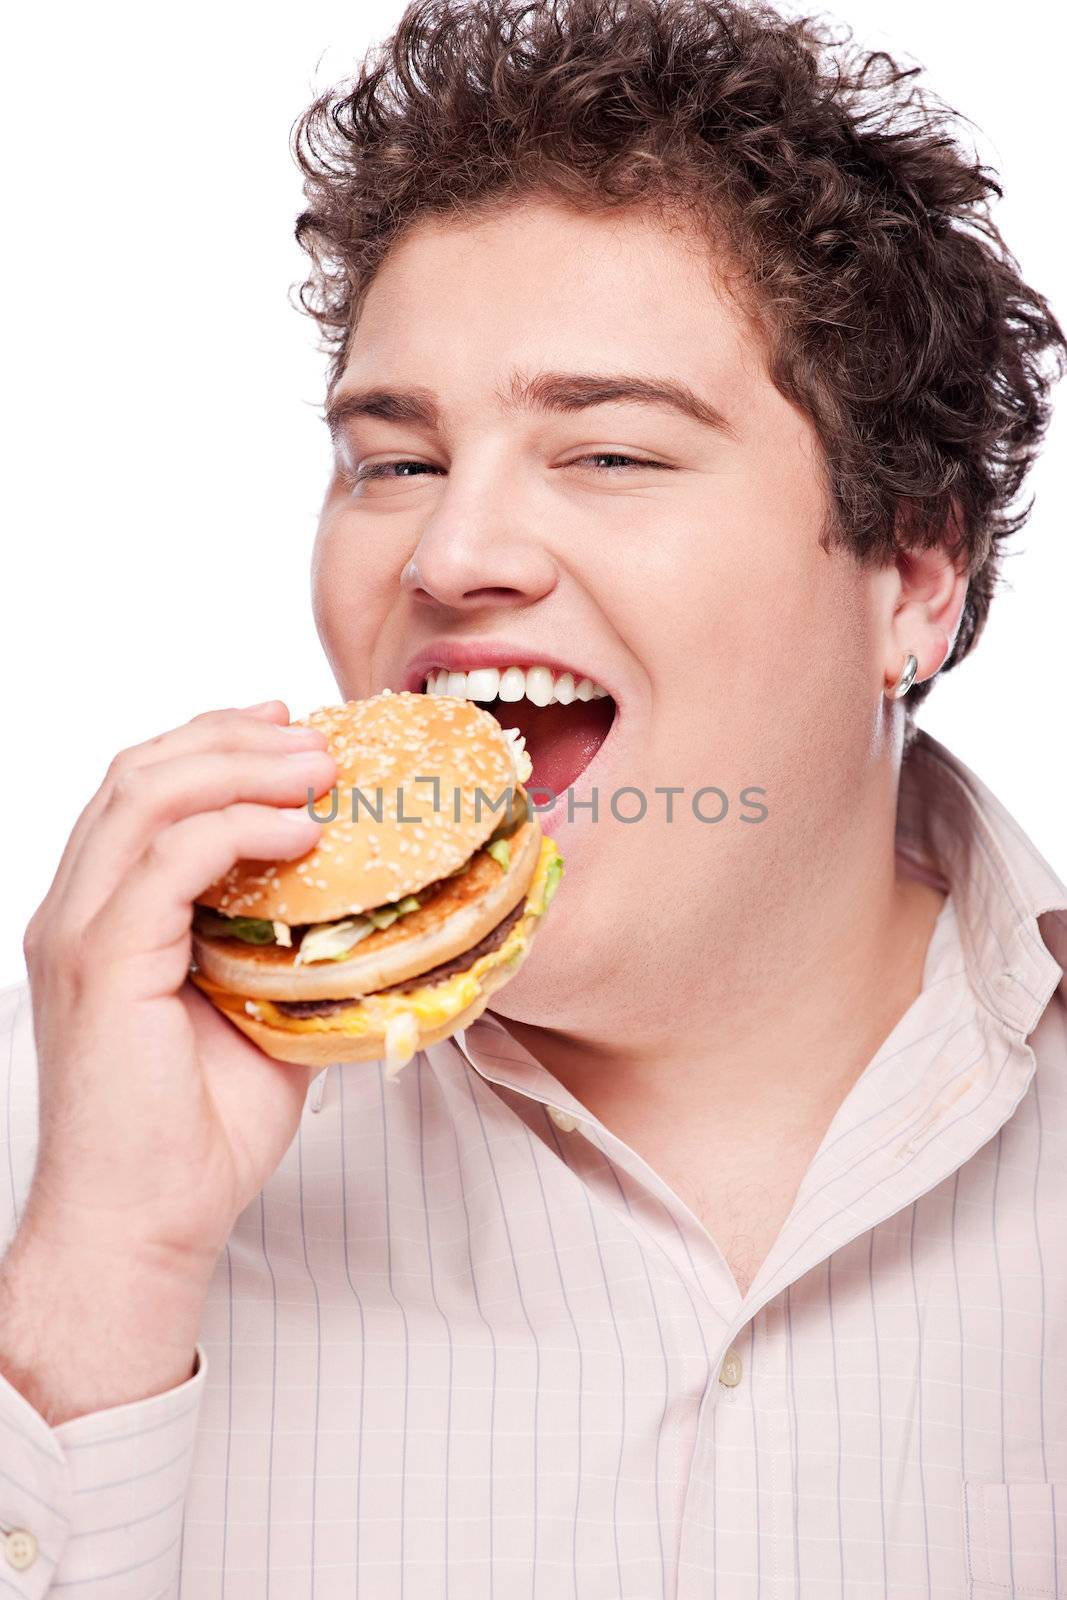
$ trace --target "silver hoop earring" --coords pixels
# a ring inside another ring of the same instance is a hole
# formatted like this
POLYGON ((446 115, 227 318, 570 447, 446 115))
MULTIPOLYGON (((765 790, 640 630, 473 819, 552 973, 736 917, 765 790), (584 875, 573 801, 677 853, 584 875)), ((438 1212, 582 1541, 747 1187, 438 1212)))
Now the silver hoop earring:
POLYGON ((895 684, 885 692, 889 698, 894 700, 902 698, 906 695, 914 680, 918 665, 916 655, 908 653, 902 670, 895 684))

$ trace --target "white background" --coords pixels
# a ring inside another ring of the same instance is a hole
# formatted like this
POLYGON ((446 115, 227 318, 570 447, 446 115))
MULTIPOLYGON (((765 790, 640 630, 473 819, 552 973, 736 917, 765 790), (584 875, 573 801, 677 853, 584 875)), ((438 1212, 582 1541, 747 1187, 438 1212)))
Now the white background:
MULTIPOLYGON (((3 304, 4 419, 2 676, 7 762, 0 816, 6 872, 0 927, 0 985, 22 977, 21 930, 48 885, 71 825, 116 751, 212 706, 283 697, 295 716, 336 696, 309 614, 308 561, 328 454, 320 411, 324 366, 310 321, 289 307, 288 288, 302 278, 304 258, 290 238, 302 195, 287 143, 291 125, 316 90, 347 74, 368 45, 396 24, 401 4, 321 3, 282 7, 192 0, 179 8, 66 2, 8 13, 3 66, 5 265, 3 304)), ((976 655, 937 687, 919 719, 993 787, 1059 872, 1067 877, 1067 825, 1063 790, 1067 553, 1067 422, 1059 416, 1030 485, 1038 499, 976 655)), ((997 217, 1026 275, 1067 319, 1067 270, 1062 259, 1062 62, 1050 12, 1035 0, 1016 3, 840 0, 857 37, 924 63, 934 89, 977 124, 978 151, 999 169, 1007 193, 997 217)))

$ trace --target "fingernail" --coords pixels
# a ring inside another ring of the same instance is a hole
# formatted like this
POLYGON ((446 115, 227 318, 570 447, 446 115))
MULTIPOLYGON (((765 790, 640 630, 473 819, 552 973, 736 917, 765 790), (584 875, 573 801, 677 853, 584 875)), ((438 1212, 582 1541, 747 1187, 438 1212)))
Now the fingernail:
POLYGON ((238 709, 251 713, 264 710, 273 705, 279 703, 275 700, 268 700, 268 701, 246 706, 238 709))

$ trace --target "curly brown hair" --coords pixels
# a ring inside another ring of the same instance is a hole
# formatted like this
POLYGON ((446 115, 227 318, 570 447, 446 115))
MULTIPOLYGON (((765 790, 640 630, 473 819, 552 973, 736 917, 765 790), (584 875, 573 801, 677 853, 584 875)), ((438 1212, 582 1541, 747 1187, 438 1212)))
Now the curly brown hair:
MULTIPOLYGON (((927 548, 943 538, 970 576, 967 600, 946 671, 970 653, 985 623, 1006 539, 1026 522, 1033 504, 1016 502, 1049 421, 1051 383, 1063 374, 1067 342, 1045 298, 1025 282, 989 211, 1002 192, 995 173, 961 146, 954 112, 918 81, 922 69, 852 44, 851 30, 816 17, 789 18, 754 0, 413 0, 390 37, 367 54, 354 80, 320 95, 293 127, 293 143, 307 198, 295 235, 313 263, 298 299, 320 326, 334 384, 370 281, 401 232, 431 214, 470 221, 502 202, 537 196, 588 208, 647 207, 697 223, 764 341, 770 378, 809 417, 820 439, 829 507, 823 547, 847 545, 861 562, 885 565, 899 548, 927 548)), ((935 680, 915 685, 905 704, 912 711, 935 680)))

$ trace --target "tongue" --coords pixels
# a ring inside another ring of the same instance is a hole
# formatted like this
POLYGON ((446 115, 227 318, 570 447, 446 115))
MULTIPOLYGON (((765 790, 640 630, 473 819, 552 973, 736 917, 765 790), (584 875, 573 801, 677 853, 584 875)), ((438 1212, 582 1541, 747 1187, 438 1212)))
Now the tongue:
POLYGON ((615 711, 615 701, 608 696, 590 701, 537 707, 526 699, 513 703, 495 701, 490 708, 503 727, 517 727, 524 737, 533 768, 528 787, 546 786, 557 796, 562 795, 591 761, 610 730, 615 711))

